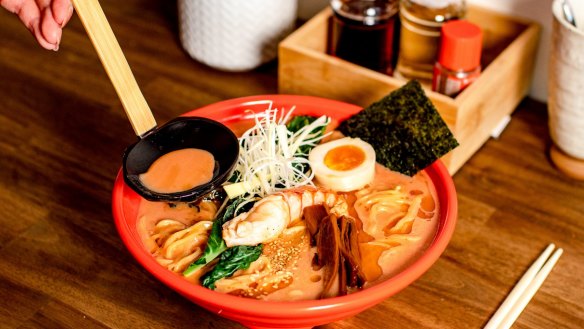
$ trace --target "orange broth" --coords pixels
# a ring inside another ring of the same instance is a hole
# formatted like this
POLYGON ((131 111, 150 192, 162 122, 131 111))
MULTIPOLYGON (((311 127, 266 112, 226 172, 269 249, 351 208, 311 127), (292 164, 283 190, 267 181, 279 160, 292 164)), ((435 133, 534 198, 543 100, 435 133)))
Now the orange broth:
MULTIPOLYGON (((423 171, 412 177, 396 173, 377 163, 373 182, 367 187, 376 190, 389 190, 399 186, 406 195, 413 197, 423 196, 419 212, 412 223, 398 229, 390 226, 396 224, 384 216, 378 216, 373 219, 379 230, 369 234, 363 230, 363 223, 357 214, 354 207, 357 198, 353 192, 343 194, 348 201, 350 214, 356 219, 359 231, 359 247, 362 258, 362 268, 367 280, 364 288, 377 284, 398 273, 416 260, 430 245, 437 231, 440 206, 437 202, 436 191, 428 176, 423 171)), ((268 294, 253 297, 264 300, 287 301, 317 299, 323 290, 322 270, 313 270, 311 263, 317 249, 310 246, 308 233, 304 233, 303 241, 295 244, 301 250, 292 262, 290 262, 287 270, 292 273, 293 280, 284 287, 268 294)), ((196 210, 184 206, 170 207, 165 203, 142 200, 139 210, 138 230, 142 239, 152 253, 156 254, 154 243, 150 237, 155 223, 166 218, 172 218, 182 223, 191 225, 201 220, 208 220, 213 217, 209 214, 200 215, 196 210)), ((232 128, 239 136, 254 123, 247 120, 243 123, 237 124, 232 128)), ((198 284, 198 276, 186 279, 198 284)), ((326 140, 335 139, 339 134, 336 130, 332 137, 326 140)), ((264 251, 272 248, 264 247, 264 251)), ((217 286, 221 286, 219 280, 217 286)))
POLYGON ((139 179, 150 190, 161 193, 172 193, 186 191, 209 182, 213 177, 214 168, 215 164, 214 157, 211 153, 205 150, 193 148, 186 148, 167 153, 155 160, 146 173, 140 174, 139 179))

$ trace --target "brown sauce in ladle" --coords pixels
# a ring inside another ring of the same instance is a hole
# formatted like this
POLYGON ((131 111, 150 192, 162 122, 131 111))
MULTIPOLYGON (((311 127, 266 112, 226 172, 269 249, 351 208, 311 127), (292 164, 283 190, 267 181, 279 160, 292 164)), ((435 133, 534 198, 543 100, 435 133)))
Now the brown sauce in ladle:
POLYGON ((210 182, 213 177, 215 163, 213 154, 205 150, 193 148, 186 148, 167 153, 156 160, 152 164, 146 172, 139 175, 139 179, 145 186, 153 191, 161 193, 175 193, 185 191, 210 182))

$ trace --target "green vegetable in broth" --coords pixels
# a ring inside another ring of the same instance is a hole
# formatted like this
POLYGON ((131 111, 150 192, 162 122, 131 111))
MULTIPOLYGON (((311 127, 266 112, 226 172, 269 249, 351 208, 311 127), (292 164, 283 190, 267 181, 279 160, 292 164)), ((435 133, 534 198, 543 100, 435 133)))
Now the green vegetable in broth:
POLYGON ((250 264, 258 259, 261 254, 264 246, 261 244, 256 246, 237 246, 229 248, 222 253, 219 261, 212 270, 206 273, 201 279, 202 285, 210 289, 215 289, 215 282, 223 278, 232 276, 237 270, 249 268, 250 264))
POLYGON ((395 171, 412 176, 432 163, 459 145, 451 132, 431 102, 425 94, 419 82, 413 80, 341 123, 338 129, 347 136, 360 138, 372 145, 376 152, 376 161, 395 171))
MULTIPOLYGON (((290 132, 295 133, 304 127, 309 125, 319 118, 317 117, 303 115, 295 116, 290 119, 286 126, 290 132)), ((314 146, 310 145, 302 145, 297 152, 297 154, 307 155, 314 146)), ((316 128, 309 133, 311 134, 315 134, 315 137, 322 136, 326 128, 327 127, 323 125, 316 128)))
POLYGON ((214 221, 203 255, 190 265, 188 267, 183 273, 184 276, 189 276, 195 273, 199 269, 206 265, 216 258, 222 253, 228 249, 222 237, 222 227, 225 222, 235 217, 238 206, 243 203, 244 199, 238 198, 233 201, 230 205, 226 207, 224 211, 218 215, 214 221))
MULTIPOLYGON (((292 117, 286 125, 287 128, 290 132, 295 133, 301 130, 302 128, 311 124, 319 118, 317 117, 303 115, 292 117)), ((299 147, 299 148, 296 154, 307 158, 309 153, 315 146, 307 144, 299 147)), ((317 126, 314 130, 310 131, 310 134, 315 134, 314 137, 319 137, 323 135, 326 129, 326 125, 321 126, 317 126)), ((299 168, 304 172, 308 172, 309 166, 301 164, 297 164, 295 167, 299 168)))
POLYGON ((308 125, 315 121, 318 117, 302 115, 300 115, 292 117, 286 125, 289 131, 290 131, 294 133, 298 131, 303 127, 308 125))

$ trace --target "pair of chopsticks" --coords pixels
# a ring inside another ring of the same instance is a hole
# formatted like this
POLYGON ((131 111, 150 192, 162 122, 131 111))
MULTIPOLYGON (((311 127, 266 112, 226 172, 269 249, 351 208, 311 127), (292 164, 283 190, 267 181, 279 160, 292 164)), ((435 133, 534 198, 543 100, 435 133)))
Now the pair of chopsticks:
POLYGON ((525 273, 483 329, 505 329, 510 328, 523 310, 540 287, 556 263, 563 252, 563 248, 557 248, 552 256, 552 252, 555 248, 555 244, 551 243, 525 273))

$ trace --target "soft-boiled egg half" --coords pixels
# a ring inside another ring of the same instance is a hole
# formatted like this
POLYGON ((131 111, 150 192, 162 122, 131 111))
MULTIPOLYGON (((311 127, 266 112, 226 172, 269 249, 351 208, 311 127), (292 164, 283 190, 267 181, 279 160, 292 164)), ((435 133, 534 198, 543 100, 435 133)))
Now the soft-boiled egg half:
POLYGON ((375 152, 372 146, 358 138, 346 137, 319 145, 313 148, 309 155, 309 162, 318 185, 340 192, 346 192, 356 190, 362 188, 373 180, 375 173, 375 152))

